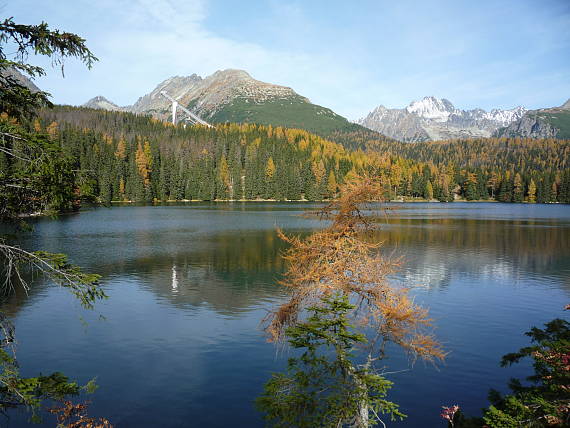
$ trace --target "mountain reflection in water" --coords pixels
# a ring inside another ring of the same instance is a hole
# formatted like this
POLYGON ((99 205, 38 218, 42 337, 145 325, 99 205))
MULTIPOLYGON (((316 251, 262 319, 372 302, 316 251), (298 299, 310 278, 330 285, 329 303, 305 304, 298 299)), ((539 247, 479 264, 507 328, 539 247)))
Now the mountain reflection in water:
MULTIPOLYGON (((290 234, 306 234, 322 225, 317 219, 300 217, 304 209, 316 204, 286 203, 207 203, 100 208, 56 219, 36 219, 34 232, 20 239, 25 248, 68 253, 72 262, 102 276, 102 283, 110 297, 92 312, 85 311, 62 289, 37 282, 28 297, 20 292, 3 305, 3 310, 15 319, 19 344, 18 355, 24 371, 29 374, 59 370, 84 383, 96 375, 100 390, 91 398, 94 415, 105 415, 118 427, 187 426, 264 426, 252 403, 271 373, 284 368, 288 354, 267 343, 259 322, 288 292, 277 284, 285 268, 280 255, 287 247, 276 235, 277 226, 290 234)), ((403 257, 403 265, 394 279, 409 285, 422 285, 414 292, 417 303, 428 306, 438 328, 437 334, 450 352, 445 365, 437 369, 418 364, 410 371, 407 358, 393 349, 386 363, 392 371, 407 370, 389 377, 396 383, 390 396, 410 418, 394 426, 419 427, 442 425, 438 415, 441 406, 458 403, 469 412, 476 413, 485 405, 489 387, 503 390, 510 376, 525 376, 525 366, 502 369, 498 364, 501 355, 527 344, 522 333, 532 326, 565 315, 561 309, 570 299, 570 206, 554 205, 454 204, 394 204, 395 209, 379 217, 380 227, 374 236, 386 256, 403 257)), ((25 424, 26 416, 13 415, 10 427, 25 424)), ((54 426, 49 419, 44 426, 54 426)))

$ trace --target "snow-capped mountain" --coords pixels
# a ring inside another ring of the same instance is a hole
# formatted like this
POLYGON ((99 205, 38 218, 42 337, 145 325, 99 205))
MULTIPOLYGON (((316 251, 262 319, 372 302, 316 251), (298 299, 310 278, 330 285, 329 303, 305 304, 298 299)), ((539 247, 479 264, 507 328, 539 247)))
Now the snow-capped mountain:
POLYGON ((523 107, 518 107, 508 110, 494 109, 489 112, 482 109, 464 110, 458 109, 448 100, 429 96, 411 103, 405 109, 388 109, 384 106, 380 106, 358 121, 359 124, 392 138, 407 142, 473 137, 489 137, 498 129, 504 127, 521 118, 527 110, 523 107))
POLYGON ((518 118, 507 125, 495 131, 494 136, 499 137, 545 138, 553 138, 566 139, 570 138, 570 99, 558 107, 545 108, 527 111, 522 117, 518 118))
POLYGON ((446 122, 451 114, 457 111, 451 102, 445 99, 440 99, 433 97, 424 97, 422 100, 414 101, 406 108, 406 111, 411 114, 415 114, 420 117, 437 121, 438 122, 446 122))

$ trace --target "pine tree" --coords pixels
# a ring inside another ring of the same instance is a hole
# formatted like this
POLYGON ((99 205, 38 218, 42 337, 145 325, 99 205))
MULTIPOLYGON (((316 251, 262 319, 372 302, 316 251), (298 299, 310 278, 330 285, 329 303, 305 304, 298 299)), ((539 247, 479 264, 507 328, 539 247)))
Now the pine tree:
POLYGON ((559 202, 563 203, 570 204, 570 169, 566 169, 568 170, 565 170, 561 177, 560 191, 559 196, 559 202))
POLYGON ((335 176, 334 172, 331 168, 330 174, 329 172, 327 187, 329 197, 334 197, 337 192, 338 188, 337 182, 335 176))
POLYGON ((265 198, 276 198, 275 179, 276 167, 272 157, 269 157, 266 164, 265 171, 265 198))
POLYGON ((465 188, 465 196, 467 200, 475 200, 479 199, 479 196, 477 184, 478 179, 476 174, 468 173, 464 184, 465 188))
POLYGON ((424 197, 429 201, 431 201, 434 197, 434 191, 433 186, 430 180, 429 180, 427 181, 426 182, 426 186, 424 194, 424 197))
MULTIPOLYGON (((287 329, 286 335, 291 346, 305 351, 299 358, 289 358, 287 374, 274 374, 265 386, 264 392, 256 401, 257 407, 264 413, 269 425, 279 427, 336 427, 354 423, 362 417, 361 408, 374 409, 375 414, 388 414, 392 420, 405 417, 396 404, 385 399, 392 383, 380 375, 361 370, 354 361, 353 350, 360 344, 366 343, 366 337, 355 331, 348 319, 348 315, 354 308, 344 294, 336 293, 330 296, 323 296, 321 304, 308 309, 311 314, 307 321, 287 329)), ((370 426, 363 421, 358 426, 370 426)))

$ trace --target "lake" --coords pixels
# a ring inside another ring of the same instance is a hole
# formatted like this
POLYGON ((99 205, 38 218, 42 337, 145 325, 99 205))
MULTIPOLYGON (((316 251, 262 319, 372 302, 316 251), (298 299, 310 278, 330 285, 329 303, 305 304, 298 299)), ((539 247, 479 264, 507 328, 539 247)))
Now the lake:
MULTIPOLYGON (((28 297, 17 293, 2 307, 15 321, 18 344, 17 352, 23 376, 60 371, 83 383, 96 376, 99 390, 87 399, 92 400, 90 414, 107 417, 116 427, 263 427, 263 420, 252 405, 272 372, 283 370, 289 353, 267 343, 259 321, 287 295, 276 283, 284 267, 279 254, 285 247, 276 234, 277 226, 290 233, 306 233, 321 226, 317 220, 299 217, 303 210, 316 205, 299 203, 189 203, 164 206, 122 206, 93 209, 55 219, 34 219, 35 231, 20 240, 25 248, 68 253, 72 262, 100 275, 109 299, 87 312, 63 289, 38 281, 28 297)), ((391 205, 377 238, 384 242, 383 251, 405 258, 396 279, 421 287, 414 291, 416 302, 428 307, 437 327, 437 335, 449 353, 445 364, 435 367, 418 362, 411 368, 406 357, 394 349, 384 362, 395 385, 389 397, 410 417, 400 423, 386 423, 398 427, 446 427, 439 414, 442 405, 459 404, 467 413, 476 414, 485 406, 489 387, 505 391, 508 378, 526 376, 530 365, 520 364, 507 369, 498 367, 501 356, 528 344, 524 332, 556 317, 568 317, 562 309, 570 300, 570 206, 484 203, 418 203, 391 205)), ((27 417, 12 413, 8 426, 22 426, 27 417)), ((55 426, 52 418, 44 426, 55 426)))

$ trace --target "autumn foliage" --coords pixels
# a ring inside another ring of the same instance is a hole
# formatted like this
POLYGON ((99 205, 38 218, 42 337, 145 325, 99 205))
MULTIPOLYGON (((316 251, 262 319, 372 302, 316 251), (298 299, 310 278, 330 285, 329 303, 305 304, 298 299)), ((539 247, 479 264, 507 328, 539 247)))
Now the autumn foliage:
POLYGON ((392 342, 401 346, 414 358, 419 357, 429 361, 443 360, 445 353, 429 330, 432 325, 427 310, 414 303, 409 294, 409 288, 396 286, 388 278, 399 268, 399 260, 386 257, 382 254, 380 244, 371 240, 375 227, 373 212, 378 208, 378 202, 383 200, 388 186, 381 180, 366 176, 356 178, 344 185, 338 198, 326 206, 316 214, 330 223, 327 227, 303 239, 297 236, 288 236, 280 231, 280 237, 291 245, 283 256, 289 265, 281 284, 291 290, 291 298, 266 318, 266 329, 271 341, 283 340, 286 328, 296 325, 304 309, 319 304, 323 298, 337 292, 345 294, 355 306, 352 316, 362 325, 373 329, 374 337, 369 341, 372 358, 383 358, 386 343, 392 342))
POLYGON ((58 427, 65 428, 111 428, 113 427, 107 419, 103 418, 95 418, 87 416, 88 403, 74 403, 70 401, 64 401, 60 407, 56 407, 49 409, 49 412, 57 416, 58 427))

